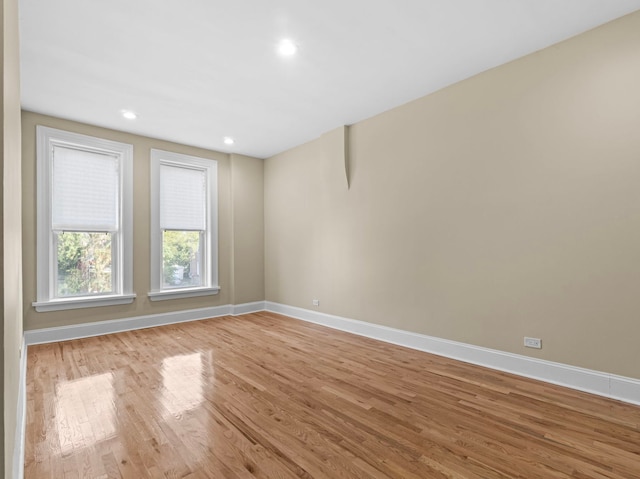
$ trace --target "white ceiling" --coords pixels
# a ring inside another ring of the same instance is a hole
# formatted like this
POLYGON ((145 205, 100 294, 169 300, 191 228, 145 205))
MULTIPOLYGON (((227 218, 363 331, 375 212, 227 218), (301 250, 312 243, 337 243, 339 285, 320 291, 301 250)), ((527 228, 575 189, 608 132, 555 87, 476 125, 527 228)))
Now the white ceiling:
POLYGON ((343 124, 351 124, 567 38, 640 8, 640 0, 167 0, 20 0, 22 103, 24 109, 215 150, 240 153, 264 158, 305 142, 343 124), (292 38, 300 48, 296 56, 282 59, 275 51, 279 39, 292 38), (133 121, 122 118, 121 109, 133 109, 140 117, 133 121), (232 148, 223 144, 224 135, 236 138, 232 148))

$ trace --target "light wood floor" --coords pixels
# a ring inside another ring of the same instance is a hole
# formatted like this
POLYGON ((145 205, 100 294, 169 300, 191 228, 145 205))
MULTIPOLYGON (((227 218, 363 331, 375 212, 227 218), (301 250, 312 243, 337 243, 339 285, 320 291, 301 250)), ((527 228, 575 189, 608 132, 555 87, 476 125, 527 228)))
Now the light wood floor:
POLYGON ((268 313, 260 313, 236 317, 227 317, 28 348, 26 457, 25 472, 26 479, 47 478, 362 478, 640 478, 640 408, 382 343, 268 313))

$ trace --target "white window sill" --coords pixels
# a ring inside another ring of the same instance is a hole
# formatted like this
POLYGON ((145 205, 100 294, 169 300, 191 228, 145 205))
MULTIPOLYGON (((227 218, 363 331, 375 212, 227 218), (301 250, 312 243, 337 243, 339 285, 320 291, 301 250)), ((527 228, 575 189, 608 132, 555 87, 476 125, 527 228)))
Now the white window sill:
POLYGON ((220 290, 220 286, 216 286, 212 287, 188 288, 148 292, 148 296, 151 301, 158 301, 185 298, 218 294, 220 290))
POLYGON ((94 307, 110 306, 114 305, 129 304, 133 302, 136 297, 136 294, 125 294, 121 295, 113 295, 89 297, 81 297, 57 299, 46 301, 33 302, 32 304, 35 308, 37 312, 43 312, 94 307))

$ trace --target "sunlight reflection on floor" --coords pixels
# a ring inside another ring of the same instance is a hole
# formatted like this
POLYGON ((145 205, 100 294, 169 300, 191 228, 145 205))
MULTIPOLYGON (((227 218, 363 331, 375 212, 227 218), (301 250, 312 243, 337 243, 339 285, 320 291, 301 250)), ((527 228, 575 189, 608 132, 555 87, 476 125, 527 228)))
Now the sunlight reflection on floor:
POLYGON ((60 453, 64 454, 78 448, 88 447, 115 435, 116 431, 113 378, 112 372, 69 381, 56 385, 56 428, 60 445, 60 453))
POLYGON ((193 353, 195 354, 173 356, 162 361, 162 371, 163 385, 161 402, 168 414, 175 416, 180 414, 185 411, 196 408, 203 402, 202 361, 201 353, 193 353))

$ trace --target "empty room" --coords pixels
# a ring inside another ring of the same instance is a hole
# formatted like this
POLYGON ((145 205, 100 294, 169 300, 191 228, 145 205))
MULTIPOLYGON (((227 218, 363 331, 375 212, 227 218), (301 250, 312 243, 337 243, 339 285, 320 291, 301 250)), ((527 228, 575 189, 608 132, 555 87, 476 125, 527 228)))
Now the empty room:
POLYGON ((640 0, 476 0, 173 1, 2 0, 2 312, 2 464, 5 479, 78 478, 271 478, 640 479, 640 0))

